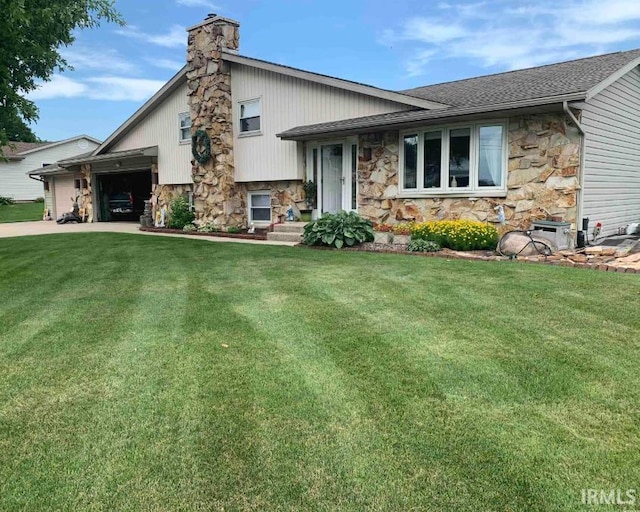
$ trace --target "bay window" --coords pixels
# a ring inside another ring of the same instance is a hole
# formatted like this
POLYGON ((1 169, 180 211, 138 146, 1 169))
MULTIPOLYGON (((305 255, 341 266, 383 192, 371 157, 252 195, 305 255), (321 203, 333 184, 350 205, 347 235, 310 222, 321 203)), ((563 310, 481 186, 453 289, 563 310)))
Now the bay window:
POLYGON ((480 196, 484 194, 496 195, 506 192, 507 149, 506 124, 501 122, 479 123, 407 131, 401 135, 400 167, 401 181, 400 194, 405 196, 418 195, 461 195, 480 196))

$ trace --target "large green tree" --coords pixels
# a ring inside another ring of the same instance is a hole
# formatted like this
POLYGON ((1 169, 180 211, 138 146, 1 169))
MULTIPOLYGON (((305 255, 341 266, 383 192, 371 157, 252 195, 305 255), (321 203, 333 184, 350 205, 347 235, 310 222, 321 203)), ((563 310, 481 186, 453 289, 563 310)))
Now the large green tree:
POLYGON ((0 109, 4 110, 0 118, 0 148, 6 144, 16 127, 35 121, 38 117, 38 110, 35 104, 26 97, 29 92, 35 89, 37 80, 49 80, 55 71, 63 71, 70 67, 58 51, 61 47, 71 45, 74 41, 74 30, 97 27, 102 21, 124 24, 122 17, 115 8, 113 0, 0 0, 0 109))
POLYGON ((21 117, 14 112, 10 112, 5 108, 0 108, 0 126, 5 133, 7 139, 16 142, 37 142, 38 138, 31 129, 28 124, 23 121, 21 117))

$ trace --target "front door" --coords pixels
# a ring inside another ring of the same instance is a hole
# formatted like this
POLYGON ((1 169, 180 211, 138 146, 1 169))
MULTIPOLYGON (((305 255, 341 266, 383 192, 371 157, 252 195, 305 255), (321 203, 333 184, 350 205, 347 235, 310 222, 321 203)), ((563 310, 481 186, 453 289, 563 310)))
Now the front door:
POLYGON ((322 178, 321 195, 322 213, 335 213, 343 208, 343 185, 344 181, 343 172, 343 144, 330 144, 321 146, 320 154, 322 178))

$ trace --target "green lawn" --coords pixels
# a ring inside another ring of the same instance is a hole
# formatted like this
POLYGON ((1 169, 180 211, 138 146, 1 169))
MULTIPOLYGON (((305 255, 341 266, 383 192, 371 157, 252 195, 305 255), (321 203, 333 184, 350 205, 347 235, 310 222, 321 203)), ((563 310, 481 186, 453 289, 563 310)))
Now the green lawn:
POLYGON ((44 203, 18 203, 13 205, 0 205, 0 223, 16 222, 42 220, 44 208, 44 203))
POLYGON ((528 511, 587 510, 581 503, 582 488, 640 489, 640 276, 511 263, 454 261, 396 255, 336 252, 113 234, 70 234, 2 240, 0 252, 0 510, 359 510, 528 511))

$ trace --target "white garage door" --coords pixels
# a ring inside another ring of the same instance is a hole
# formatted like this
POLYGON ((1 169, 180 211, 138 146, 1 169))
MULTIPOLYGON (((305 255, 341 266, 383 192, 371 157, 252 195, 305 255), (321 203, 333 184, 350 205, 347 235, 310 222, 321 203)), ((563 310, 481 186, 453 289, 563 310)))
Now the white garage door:
POLYGON ((66 212, 72 211, 72 200, 75 196, 74 181, 73 175, 67 176, 56 176, 54 182, 55 206, 55 210, 54 219, 66 212))

